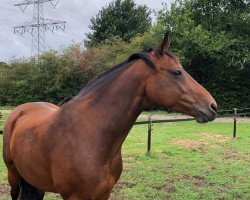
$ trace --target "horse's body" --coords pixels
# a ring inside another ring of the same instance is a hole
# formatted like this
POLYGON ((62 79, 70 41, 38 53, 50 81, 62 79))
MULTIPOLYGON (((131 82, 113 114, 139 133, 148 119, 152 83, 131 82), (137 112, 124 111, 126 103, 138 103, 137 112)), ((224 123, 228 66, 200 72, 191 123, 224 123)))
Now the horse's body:
POLYGON ((63 199, 73 200, 94 199, 108 199, 112 188, 118 180, 122 171, 121 146, 133 124, 142 110, 153 104, 171 108, 177 111, 192 115, 201 123, 215 119, 216 104, 211 95, 188 75, 180 65, 178 61, 165 53, 165 47, 168 47, 168 37, 166 37, 160 48, 156 48, 148 53, 136 54, 128 61, 118 66, 89 84, 82 92, 67 103, 59 107, 49 103, 28 103, 17 107, 10 115, 6 122, 4 129, 4 159, 7 167, 12 199, 17 199, 20 189, 20 181, 39 189, 34 199, 43 199, 43 191, 60 193, 63 199), (179 71, 183 73, 181 78, 179 71))

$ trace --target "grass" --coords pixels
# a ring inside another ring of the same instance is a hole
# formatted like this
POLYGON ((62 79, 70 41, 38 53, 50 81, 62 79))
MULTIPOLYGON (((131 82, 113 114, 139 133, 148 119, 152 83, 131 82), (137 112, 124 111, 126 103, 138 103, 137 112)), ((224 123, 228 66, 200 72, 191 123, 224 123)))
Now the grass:
MULTIPOLYGON (((245 200, 250 198, 250 123, 238 123, 237 130, 237 137, 234 141, 232 138, 232 123, 210 123, 201 125, 194 122, 179 122, 177 123, 154 124, 152 134, 152 149, 150 158, 146 154, 147 132, 147 125, 138 125, 134 126, 124 143, 123 148, 123 161, 124 167, 122 175, 115 187, 110 198, 113 200, 160 200, 171 199, 175 200, 222 199, 228 200, 235 199, 240 199, 245 200)), ((0 157, 0 200, 5 200, 10 199, 6 191, 7 184, 5 167, 0 157)), ((48 194, 45 199, 50 200, 61 199, 57 196, 48 194)), ((2 148, 2 136, 0 136, 0 148, 2 148)))
POLYGON ((152 114, 157 115, 175 115, 173 116, 179 115, 183 115, 180 113, 172 112, 168 112, 164 110, 155 110, 151 111, 143 111, 142 115, 143 114, 149 114, 154 115, 152 114))
POLYGON ((14 107, 15 106, 0 106, 0 110, 12 110, 14 107))

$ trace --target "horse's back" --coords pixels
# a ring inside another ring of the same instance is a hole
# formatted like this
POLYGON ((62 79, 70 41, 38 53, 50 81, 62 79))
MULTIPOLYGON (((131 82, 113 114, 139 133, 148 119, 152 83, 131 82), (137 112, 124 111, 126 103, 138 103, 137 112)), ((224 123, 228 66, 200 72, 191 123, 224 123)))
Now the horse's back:
POLYGON ((10 117, 14 114, 22 112, 22 116, 24 116, 24 114, 30 114, 39 112, 40 113, 47 113, 52 112, 58 109, 58 106, 55 105, 51 103, 45 102, 30 102, 32 103, 28 103, 22 104, 18 106, 10 113, 9 117, 10 117))
MULTIPOLYGON (((9 159, 10 156, 9 153, 11 138, 13 139, 13 131, 16 131, 17 127, 22 127, 22 129, 28 128, 28 126, 32 126, 35 123, 41 118, 48 116, 50 113, 55 112, 58 108, 59 107, 55 105, 50 103, 42 102, 36 102, 32 103, 26 103, 18 106, 11 112, 6 121, 4 125, 3 136, 3 143, 4 141, 3 147, 4 155, 3 155, 5 160, 9 159), (28 123, 19 123, 25 121, 30 122, 28 123)), ((18 129, 17 132, 19 132, 18 129)))
POLYGON ((48 166, 44 165, 44 163, 48 163, 46 159, 45 153, 46 147, 44 143, 44 136, 48 127, 52 122, 55 115, 59 107, 51 103, 39 102, 33 103, 28 103, 18 106, 12 111, 7 119, 4 127, 3 138, 3 156, 7 167, 11 167, 15 162, 15 167, 17 168, 21 175, 29 181, 26 177, 27 174, 37 174, 39 173, 42 177, 47 175, 45 170, 48 166), (23 163, 25 163, 27 167, 23 167, 23 163))
MULTIPOLYGON (((19 125, 20 119, 22 119, 29 120, 30 124, 37 122, 35 121, 37 120, 45 117, 56 111, 58 108, 59 107, 55 105, 50 103, 44 102, 36 102, 32 103, 26 103, 18 106, 11 112, 6 121, 4 127, 4 136, 5 136, 12 133, 15 128, 18 123, 19 125)), ((25 126, 23 123, 22 126, 25 126)))

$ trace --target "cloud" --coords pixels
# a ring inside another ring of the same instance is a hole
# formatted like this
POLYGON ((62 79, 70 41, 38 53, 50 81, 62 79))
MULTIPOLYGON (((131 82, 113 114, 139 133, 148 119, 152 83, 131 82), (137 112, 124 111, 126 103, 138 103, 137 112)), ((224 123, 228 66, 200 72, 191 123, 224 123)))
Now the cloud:
MULTIPOLYGON (((103 6, 107 5, 113 1, 109 0, 95 0, 91 1, 87 0, 70 0, 72 1, 60 0, 55 10, 53 6, 49 3, 44 4, 44 18, 56 20, 66 21, 66 28, 65 32, 54 32, 54 34, 46 31, 46 45, 47 49, 52 48, 58 49, 61 46, 68 46, 72 41, 79 42, 83 42, 86 33, 90 31, 88 27, 91 17, 95 16, 103 6)), ((14 56, 27 57, 31 56, 31 35, 27 34, 23 37, 17 34, 13 35, 13 27, 22 23, 32 18, 33 12, 33 4, 27 7, 24 13, 17 7, 13 5, 17 3, 23 2, 23 0, 1 0, 0 3, 0 61, 6 61, 10 58, 14 56)), ((162 4, 163 0, 135 0, 136 4, 146 4, 149 8, 154 9, 158 9, 162 8, 162 4)))

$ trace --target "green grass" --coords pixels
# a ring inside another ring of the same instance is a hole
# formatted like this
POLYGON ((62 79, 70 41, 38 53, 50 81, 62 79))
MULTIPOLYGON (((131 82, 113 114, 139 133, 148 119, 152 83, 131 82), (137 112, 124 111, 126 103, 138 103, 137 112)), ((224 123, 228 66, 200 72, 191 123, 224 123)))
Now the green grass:
POLYGON ((164 110, 156 110, 152 111, 143 111, 142 115, 143 114, 149 114, 154 115, 152 114, 159 115, 172 115, 170 116, 175 115, 173 116, 179 115, 183 115, 180 113, 172 112, 168 112, 164 110))
MULTIPOLYGON (((160 200, 171 199, 175 200, 222 199, 228 200, 235 199, 250 200, 250 123, 238 123, 237 128, 237 139, 232 139, 233 123, 210 123, 201 125, 194 122, 179 122, 174 123, 154 124, 152 134, 152 149, 150 158, 146 155, 147 131, 147 125, 138 125, 134 126, 127 138, 123 146, 123 159, 124 167, 122 175, 119 181, 113 191, 110 199, 129 200, 160 200)), ((5 167, 0 157, 0 192, 5 190, 7 184, 5 167)), ((49 200, 60 199, 58 196, 48 194, 45 199, 49 200)), ((5 200, 9 199, 7 193, 1 194, 0 200, 5 200)), ((0 149, 2 145, 2 136, 0 136, 0 149)))
POLYGON ((15 106, 0 106, 0 110, 12 110, 14 107, 15 106))

